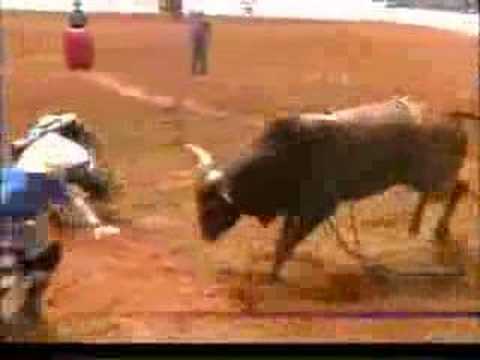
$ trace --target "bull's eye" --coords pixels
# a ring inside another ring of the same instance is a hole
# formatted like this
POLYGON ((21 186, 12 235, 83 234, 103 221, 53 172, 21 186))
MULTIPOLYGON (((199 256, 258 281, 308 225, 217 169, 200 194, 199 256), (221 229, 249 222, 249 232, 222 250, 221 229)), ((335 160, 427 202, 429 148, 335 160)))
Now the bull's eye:
POLYGON ((216 214, 217 213, 216 209, 212 208, 208 208, 203 211, 203 212, 205 216, 210 217, 216 214))

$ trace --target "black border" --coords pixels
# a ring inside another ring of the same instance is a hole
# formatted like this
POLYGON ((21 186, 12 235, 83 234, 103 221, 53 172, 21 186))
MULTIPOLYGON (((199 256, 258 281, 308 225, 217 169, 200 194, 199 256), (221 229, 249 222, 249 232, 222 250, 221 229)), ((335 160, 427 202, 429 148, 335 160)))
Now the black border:
POLYGON ((148 344, 144 343, 126 344, 105 344, 71 343, 40 344, 30 343, 6 343, 0 344, 0 352, 3 358, 26 359, 56 359, 60 360, 119 359, 135 360, 140 359, 162 359, 165 355, 177 357, 207 357, 214 360, 236 356, 243 356, 250 359, 254 356, 297 359, 308 358, 322 359, 343 358, 360 358, 367 359, 378 358, 409 359, 416 360, 425 359, 480 359, 480 338, 478 344, 464 344, 440 343, 436 344, 418 343, 379 343, 375 344, 361 343, 338 343, 334 344, 320 343, 224 343, 202 343, 194 344, 190 343, 148 344))

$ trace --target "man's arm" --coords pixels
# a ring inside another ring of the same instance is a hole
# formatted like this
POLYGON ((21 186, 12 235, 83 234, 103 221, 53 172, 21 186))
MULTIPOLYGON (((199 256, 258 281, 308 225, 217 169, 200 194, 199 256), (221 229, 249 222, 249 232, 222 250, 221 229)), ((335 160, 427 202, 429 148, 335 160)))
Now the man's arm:
POLYGON ((104 225, 102 221, 98 217, 95 212, 84 199, 84 197, 77 191, 75 191, 75 187, 71 187, 64 181, 57 179, 48 179, 50 190, 49 194, 51 202, 60 205, 65 205, 69 203, 82 215, 93 230, 95 239, 98 239, 104 236, 115 235, 120 234, 120 229, 114 226, 104 225))

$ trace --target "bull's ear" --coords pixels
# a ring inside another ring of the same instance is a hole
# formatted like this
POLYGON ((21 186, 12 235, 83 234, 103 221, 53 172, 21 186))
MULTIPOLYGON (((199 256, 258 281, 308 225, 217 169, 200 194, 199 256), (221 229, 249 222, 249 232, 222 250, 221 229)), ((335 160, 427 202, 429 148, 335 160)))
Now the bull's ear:
POLYGON ((283 126, 287 120, 288 121, 290 119, 289 114, 285 112, 277 112, 277 113, 274 118, 269 121, 268 122, 268 127, 270 128, 274 128, 283 126))

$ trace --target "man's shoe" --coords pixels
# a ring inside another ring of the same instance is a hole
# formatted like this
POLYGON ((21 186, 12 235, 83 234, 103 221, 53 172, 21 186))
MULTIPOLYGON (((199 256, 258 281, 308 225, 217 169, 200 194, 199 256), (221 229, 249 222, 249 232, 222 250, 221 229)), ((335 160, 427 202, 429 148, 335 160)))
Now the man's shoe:
POLYGON ((50 273, 54 271, 60 262, 62 257, 63 249, 62 244, 58 241, 54 241, 49 244, 45 249, 33 258, 29 259, 25 259, 23 264, 24 268, 24 272, 27 274, 31 272, 38 271, 46 272, 50 273))

